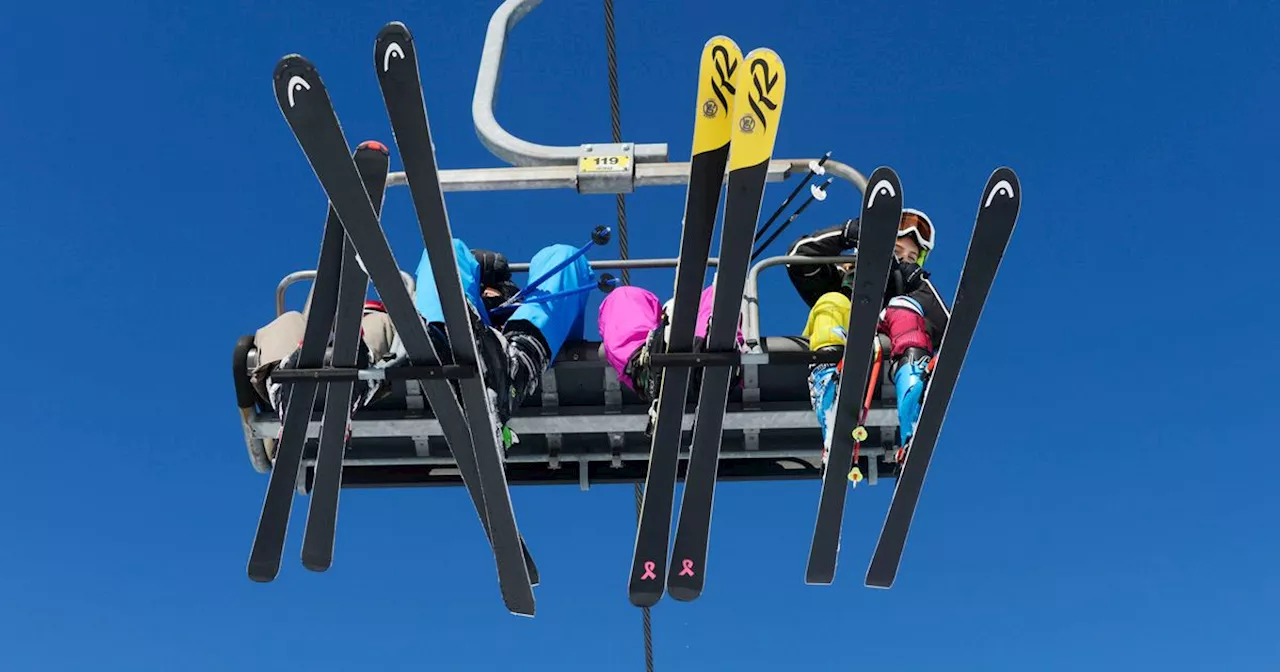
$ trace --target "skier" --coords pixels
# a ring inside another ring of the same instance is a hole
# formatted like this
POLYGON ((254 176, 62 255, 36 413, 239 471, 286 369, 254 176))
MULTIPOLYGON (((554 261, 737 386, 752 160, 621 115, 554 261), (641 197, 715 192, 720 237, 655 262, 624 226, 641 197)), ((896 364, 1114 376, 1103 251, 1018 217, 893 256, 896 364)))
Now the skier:
MULTIPOLYGON (((623 286, 615 289, 604 298, 598 311, 598 324, 607 361, 617 371, 619 382, 631 389, 646 403, 653 403, 657 400, 659 377, 652 369, 649 357, 652 352, 664 352, 674 298, 662 306, 654 293, 635 286, 623 286)), ((699 351, 704 347, 712 310, 715 284, 705 287, 700 296, 695 332, 694 351, 699 351)), ((740 328, 737 338, 740 350, 744 342, 740 328)), ((699 368, 692 379, 695 386, 699 379, 699 368)), ((734 382, 736 386, 740 373, 735 367, 734 382)))
MULTIPOLYGON (((470 250, 464 242, 454 238, 454 248, 462 283, 472 309, 473 331, 477 338, 486 374, 486 384, 495 398, 500 422, 505 423, 534 390, 566 341, 582 339, 584 311, 590 293, 573 291, 596 284, 588 261, 581 255, 543 280, 538 287, 528 293, 528 298, 564 292, 569 294, 536 302, 520 302, 514 311, 497 309, 521 291, 512 280, 507 261, 502 254, 486 250, 470 250), (481 320, 480 309, 489 316, 489 327, 481 320)), ((416 272, 416 304, 438 352, 446 364, 451 360, 443 312, 428 256, 425 249, 416 272)), ((530 261, 529 276, 537 279, 576 254, 577 248, 564 244, 555 244, 540 249, 530 261)), ((398 365, 404 358, 402 348, 390 366, 398 365)))
MULTIPOLYGON (((882 313, 877 329, 891 340, 890 371, 895 384, 901 444, 907 446, 919 415, 930 360, 945 331, 950 312, 922 267, 934 244, 934 228, 927 215, 918 210, 908 208, 903 211, 882 313)), ((836 265, 787 265, 788 276, 810 310, 804 332, 812 351, 844 348, 851 303, 852 264, 836 265)), ((851 219, 802 237, 793 244, 789 254, 796 256, 838 256, 858 245, 859 220, 851 219)), ((819 364, 811 367, 809 382, 812 403, 827 445, 841 367, 836 364, 819 364)))
MULTIPOLYGON (((500 422, 505 423, 536 386, 564 343, 571 338, 581 339, 588 292, 580 292, 536 302, 521 302, 513 310, 497 308, 520 292, 504 255, 488 250, 472 250, 461 240, 454 239, 454 250, 462 283, 472 310, 472 332, 477 338, 486 375, 486 384, 495 400, 500 422), (489 322, 488 326, 479 311, 484 310, 489 322)), ((438 355, 444 364, 453 362, 444 317, 427 251, 423 252, 416 273, 416 306, 426 325, 438 355)), ((588 262, 581 256, 544 280, 536 289, 528 293, 529 297, 571 290, 595 284, 588 262)), ((530 277, 539 277, 577 252, 573 246, 556 244, 541 249, 530 262, 530 277)), ((402 342, 396 337, 385 357, 369 357, 368 341, 372 340, 366 330, 359 366, 367 366, 371 358, 377 368, 409 365, 402 342)), ((392 389, 381 382, 357 390, 361 406, 374 403, 392 389)), ((282 401, 280 384, 270 385, 271 405, 279 411, 282 401)), ((281 368, 295 366, 296 350, 280 364, 281 368)), ((366 302, 366 313, 382 308, 380 302, 366 302)))

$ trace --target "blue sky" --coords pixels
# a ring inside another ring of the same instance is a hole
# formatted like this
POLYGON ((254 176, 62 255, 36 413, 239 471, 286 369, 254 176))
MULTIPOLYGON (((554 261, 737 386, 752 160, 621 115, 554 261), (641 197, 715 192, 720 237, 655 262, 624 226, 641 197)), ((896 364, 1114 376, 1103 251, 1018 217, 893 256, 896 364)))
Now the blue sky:
MULTIPOLYGON (((669 142, 673 160, 687 160, 698 50, 715 33, 778 50, 790 72, 778 156, 833 155, 867 173, 885 163, 901 174, 908 205, 928 210, 941 232, 929 264, 940 287, 953 293, 982 185, 996 165, 1014 166, 1025 190, 1021 217, 960 381, 895 589, 871 592, 860 582, 891 491, 884 485, 851 493, 837 584, 819 589, 802 584, 818 484, 723 484, 718 491, 707 591, 695 604, 663 602, 653 611, 657 670, 1267 670, 1280 668, 1275 487, 1277 395, 1270 383, 1277 283, 1265 270, 1277 179, 1280 10, 1272 3, 941 3, 742 3, 729 10, 682 2, 619 3, 617 18, 624 135, 632 142, 669 142)), ((536 620, 513 618, 501 606, 491 556, 462 489, 344 492, 334 569, 314 575, 297 564, 301 524, 291 531, 282 576, 271 585, 252 584, 243 572, 266 481, 247 464, 226 366, 235 340, 273 317, 273 287, 286 272, 315 266, 325 198, 276 106, 269 79, 279 56, 299 51, 319 66, 351 140, 392 139, 370 62, 374 35, 387 20, 404 20, 416 34, 441 167, 499 166, 474 137, 469 110, 483 34, 495 2, 149 3, 62 3, 56 16, 34 4, 0 9, 0 117, 11 159, 0 187, 0 292, 11 312, 0 345, 10 356, 0 406, 8 443, 0 473, 0 664, 6 670, 642 669, 640 614, 625 598, 635 519, 631 487, 517 489, 512 497, 543 574, 536 620)), ((508 52, 497 114, 517 136, 553 145, 609 140, 602 9, 599 0, 547 0, 518 26, 508 52)), ((453 229, 475 246, 499 246, 517 260, 552 241, 580 243, 592 225, 613 220, 613 198, 559 192, 449 195, 453 229)), ((628 201, 635 257, 675 254, 684 190, 672 187, 641 190, 628 201)), ((416 263, 420 248, 407 191, 390 192, 385 224, 402 266, 416 263)), ((798 333, 805 310, 783 281, 764 293, 766 331, 798 333)), ((796 226, 816 228, 856 212, 857 193, 840 184, 796 226)), ((670 275, 635 276, 661 293, 670 275)), ((790 190, 771 186, 766 212, 790 190)))

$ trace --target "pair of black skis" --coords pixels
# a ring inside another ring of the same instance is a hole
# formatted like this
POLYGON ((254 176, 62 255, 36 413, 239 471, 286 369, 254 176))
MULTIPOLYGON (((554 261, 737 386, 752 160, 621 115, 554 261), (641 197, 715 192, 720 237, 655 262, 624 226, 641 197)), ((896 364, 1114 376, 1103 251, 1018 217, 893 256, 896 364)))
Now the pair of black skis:
MULTIPOLYGON (((669 335, 665 340, 667 354, 692 354, 699 303, 727 163, 728 169, 725 210, 711 316, 705 341, 706 353, 736 354, 737 329, 754 236, 785 94, 786 72, 779 57, 769 49, 755 49, 745 57, 730 38, 719 36, 708 41, 702 53, 691 166, 669 335)), ((663 366, 661 376, 649 464, 629 583, 630 600, 638 606, 653 606, 667 589, 676 600, 693 600, 702 593, 723 423, 734 362, 712 363, 703 370, 694 425, 691 453, 670 567, 667 554, 684 414, 692 370, 687 363, 663 366)))
MULTIPOLYGON (((277 445, 276 456, 249 567, 249 577, 259 581, 270 581, 278 573, 292 499, 292 491, 299 469, 315 399, 324 390, 324 413, 321 425, 315 477, 304 536, 302 563, 314 571, 325 571, 331 565, 343 461, 355 380, 344 380, 325 384, 305 379, 287 385, 281 412, 284 421, 277 445)), ((332 367, 355 368, 359 350, 361 315, 369 278, 358 264, 355 249, 345 235, 336 210, 331 206, 326 220, 311 302, 296 363, 298 369, 318 370, 322 365, 331 328, 333 333, 332 367)), ((389 162, 387 148, 374 141, 360 144, 353 157, 361 181, 375 215, 381 208, 389 162)))
MULTIPOLYGON (((439 422, 494 551, 503 599, 513 614, 533 616, 537 571, 518 531, 504 471, 503 444, 495 408, 485 386, 472 317, 459 276, 425 108, 412 36, 404 25, 394 21, 380 31, 375 44, 375 66, 427 250, 445 318, 452 366, 440 367, 441 359, 403 282, 360 172, 348 153, 348 145, 326 89, 313 65, 297 54, 284 57, 273 72, 278 104, 329 198, 333 212, 378 291, 414 369, 423 373, 421 381, 427 400, 439 422), (458 395, 444 375, 457 378, 458 395)), ((278 573, 291 500, 311 406, 293 403, 294 398, 313 401, 316 385, 305 380, 291 384, 281 440, 249 566, 249 576, 267 582, 278 573), (290 430, 296 424, 302 428, 296 440, 290 430)), ((327 459, 324 450, 317 459, 317 484, 324 467, 328 486, 314 490, 312 506, 336 510, 342 451, 327 459)), ((308 326, 298 364, 300 368, 319 368, 329 325, 308 326)), ((311 315, 330 303, 321 293, 319 268, 311 315)), ((331 557, 333 534, 330 530, 328 548, 331 557)))
MULTIPOLYGON (((909 443, 890 507, 865 580, 867 586, 889 588, 896 577, 908 531, 937 439, 968 348, 1017 219, 1021 195, 1019 181, 1012 170, 1003 167, 995 170, 984 189, 976 222, 948 324, 924 396, 921 414, 909 443)), ((854 445, 853 432, 871 364, 870 355, 902 210, 902 187, 895 173, 886 167, 872 173, 863 200, 851 310, 842 376, 838 386, 835 415, 823 478, 818 514, 806 572, 806 584, 830 584, 834 581, 847 488, 846 477, 851 468, 854 445)))

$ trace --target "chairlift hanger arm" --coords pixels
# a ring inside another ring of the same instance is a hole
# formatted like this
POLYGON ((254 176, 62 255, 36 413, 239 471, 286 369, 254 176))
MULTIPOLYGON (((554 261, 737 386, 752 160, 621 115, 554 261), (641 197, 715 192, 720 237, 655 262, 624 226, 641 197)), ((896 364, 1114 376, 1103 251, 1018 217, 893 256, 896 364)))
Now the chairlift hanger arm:
MULTIPOLYGON (((507 37, 517 23, 540 4, 541 0, 506 0, 493 14, 489 23, 479 65, 472 105, 472 113, 477 135, 486 148, 497 157, 515 166, 575 166, 582 152, 582 146, 552 146, 533 143, 516 137, 506 130, 497 120, 494 111, 507 37)), ((666 162, 668 154, 666 143, 633 145, 636 163, 666 162)))

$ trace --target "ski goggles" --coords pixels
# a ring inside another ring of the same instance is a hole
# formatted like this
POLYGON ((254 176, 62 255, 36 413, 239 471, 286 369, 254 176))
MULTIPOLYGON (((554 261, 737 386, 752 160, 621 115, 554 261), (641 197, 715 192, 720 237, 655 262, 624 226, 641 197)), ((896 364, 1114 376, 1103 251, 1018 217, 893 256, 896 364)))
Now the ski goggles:
POLYGON ((913 235, 920 245, 921 251, 916 263, 923 265, 925 257, 934 246, 934 228, 929 217, 919 210, 911 208, 904 208, 900 222, 898 236, 913 235))

